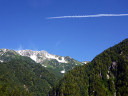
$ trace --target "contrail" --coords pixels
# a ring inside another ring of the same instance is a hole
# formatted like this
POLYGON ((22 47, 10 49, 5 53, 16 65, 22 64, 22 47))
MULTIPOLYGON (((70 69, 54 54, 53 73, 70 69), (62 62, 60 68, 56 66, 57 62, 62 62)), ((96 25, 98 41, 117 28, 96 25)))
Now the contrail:
POLYGON ((56 19, 69 18, 87 18, 94 17, 92 18, 97 17, 106 17, 119 16, 128 16, 128 14, 96 14, 94 15, 80 15, 68 16, 64 16, 50 17, 46 18, 49 19, 56 19))

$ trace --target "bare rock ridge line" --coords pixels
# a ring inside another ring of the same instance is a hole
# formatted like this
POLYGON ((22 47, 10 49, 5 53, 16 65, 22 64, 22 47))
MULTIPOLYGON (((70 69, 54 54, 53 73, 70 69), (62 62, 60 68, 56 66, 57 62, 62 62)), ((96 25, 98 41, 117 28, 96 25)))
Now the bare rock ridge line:
MULTIPOLYGON (((58 62, 63 63, 67 63, 69 62, 64 59, 66 58, 62 56, 58 56, 56 55, 50 54, 46 51, 42 50, 43 51, 39 51, 27 50, 17 50, 19 51, 6 49, 2 48, 4 49, 0 49, 0 54, 1 56, 7 52, 12 52, 16 54, 18 54, 22 56, 26 56, 29 57, 37 63, 42 63, 46 60, 56 59, 58 62)), ((0 61, 3 62, 1 59, 0 61)))
POLYGON ((31 58, 32 59, 36 62, 39 63, 43 63, 46 59, 50 60, 51 59, 56 59, 58 62, 63 63, 68 63, 65 59, 64 57, 51 54, 50 55, 47 51, 41 50, 43 51, 39 51, 25 50, 20 50, 15 52, 19 53, 21 56, 26 56, 31 58))

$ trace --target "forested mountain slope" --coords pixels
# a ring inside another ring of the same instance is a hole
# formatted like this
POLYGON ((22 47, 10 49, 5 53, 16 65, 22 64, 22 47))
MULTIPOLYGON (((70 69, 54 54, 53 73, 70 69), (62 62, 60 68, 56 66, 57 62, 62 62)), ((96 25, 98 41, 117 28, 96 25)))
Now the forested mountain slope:
POLYGON ((47 96, 48 92, 50 89, 58 80, 53 74, 48 71, 41 65, 36 63, 28 57, 26 57, 20 56, 20 57, 16 55, 17 58, 13 59, 10 61, 7 60, 7 62, 0 63, 0 96, 47 96))
POLYGON ((52 54, 48 53, 48 52, 43 50, 41 51, 25 50, 18 50, 20 51, 16 51, 19 55, 24 56, 25 56, 29 57, 37 63, 39 63, 47 69, 58 77, 60 78, 63 77, 63 73, 64 74, 68 71, 72 69, 77 66, 83 65, 84 64, 80 62, 76 60, 75 60, 72 58, 68 56, 65 57, 52 54))
POLYGON ((63 78, 49 93, 50 96, 128 96, 128 39, 125 39, 125 40, 118 44, 106 50, 97 56, 89 63, 85 65, 77 67, 67 73, 63 78))
MULTIPOLYGON (((20 55, 17 51, 6 49, 0 49, 0 96, 26 96, 30 95, 35 96, 47 96, 50 89, 54 86, 56 82, 58 82, 61 77, 62 79, 63 74, 76 66, 80 65, 84 65, 82 63, 75 60, 74 59, 67 56, 68 57, 63 57, 65 60, 65 62, 61 62, 61 63, 57 61, 58 60, 62 61, 60 56, 51 55, 51 57, 54 56, 55 58, 46 59, 44 55, 49 55, 47 52, 41 51, 23 50, 23 54, 25 54, 25 56, 20 55), (45 59, 45 60, 38 63, 37 63, 35 59, 33 61, 33 57, 38 57, 37 61, 43 60, 44 57, 45 59), (40 55, 42 56, 41 58, 40 55), (39 60, 39 56, 40 58, 39 60), (44 54, 45 53, 47 54, 44 54), (56 59, 57 57, 57 60, 56 59)), ((22 53, 21 51, 20 53, 22 53)))

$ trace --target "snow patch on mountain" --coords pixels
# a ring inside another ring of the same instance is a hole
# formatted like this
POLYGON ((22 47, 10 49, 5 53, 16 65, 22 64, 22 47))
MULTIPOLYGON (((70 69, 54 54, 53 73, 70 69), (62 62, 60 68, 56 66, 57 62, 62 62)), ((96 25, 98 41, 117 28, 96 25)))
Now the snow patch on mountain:
POLYGON ((43 65, 41 66, 48 67, 44 65, 43 65))
POLYGON ((37 57, 36 55, 31 55, 30 58, 35 61, 36 61, 37 57))
POLYGON ((46 53, 46 57, 50 59, 56 59, 58 62, 63 63, 69 63, 63 58, 65 57, 60 57, 55 55, 47 54, 46 53), (59 60, 59 58, 60 58, 60 59, 59 60))
POLYGON ((88 61, 85 61, 81 63, 86 64, 90 62, 88 61))
POLYGON ((61 73, 65 73, 65 69, 61 71, 61 73))
POLYGON ((33 60, 38 63, 44 62, 46 59, 50 60, 51 59, 56 59, 58 62, 63 63, 68 63, 65 59, 64 57, 50 54, 46 51, 42 50, 43 51, 39 51, 25 50, 20 50, 16 52, 20 54, 20 55, 29 57, 33 60))
POLYGON ((3 62, 3 60, 0 60, 0 62, 3 62))

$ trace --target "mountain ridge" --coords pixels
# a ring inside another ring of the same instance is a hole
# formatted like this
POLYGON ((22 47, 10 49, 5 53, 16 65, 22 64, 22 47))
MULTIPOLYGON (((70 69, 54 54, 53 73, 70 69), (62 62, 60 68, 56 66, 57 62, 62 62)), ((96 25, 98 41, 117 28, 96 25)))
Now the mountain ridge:
POLYGON ((49 93, 50 96, 127 96, 128 94, 128 38, 117 44, 105 50, 94 58, 91 62, 82 66, 75 67, 75 68, 66 73, 64 77, 61 79, 57 85, 53 87, 53 88, 49 93))
POLYGON ((58 62, 63 63, 67 63, 67 61, 63 58, 65 57, 51 54, 50 55, 47 51, 43 50, 39 51, 27 50, 20 50, 16 51, 16 52, 23 56, 27 56, 34 60, 35 62, 39 63, 44 62, 45 59, 56 59, 58 62), (42 60, 37 59, 39 58, 42 58, 42 60))
POLYGON ((68 56, 64 56, 66 57, 56 55, 50 54, 46 51, 42 50, 43 51, 35 51, 27 49, 28 50, 13 50, 2 48, 4 49, 0 49, 0 62, 10 61, 11 60, 17 58, 21 58, 18 56, 23 56, 31 58, 31 59, 37 63, 39 63, 48 70, 54 73, 55 74, 57 74, 57 76, 62 77, 64 73, 65 74, 68 71, 76 66, 82 65, 85 63, 82 63, 68 56))

